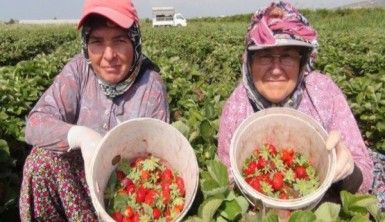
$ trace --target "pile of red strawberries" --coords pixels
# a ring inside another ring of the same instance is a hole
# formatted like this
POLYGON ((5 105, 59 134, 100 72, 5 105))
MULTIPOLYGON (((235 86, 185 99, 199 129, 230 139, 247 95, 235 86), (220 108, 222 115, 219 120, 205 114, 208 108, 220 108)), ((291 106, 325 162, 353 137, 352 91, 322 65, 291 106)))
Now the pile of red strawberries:
POLYGON ((153 221, 171 221, 177 217, 182 211, 184 207, 185 197, 185 188, 183 179, 175 172, 162 160, 152 155, 138 158, 130 162, 126 160, 121 160, 113 175, 110 179, 105 194, 105 202, 107 206, 107 210, 115 221, 122 222, 153 221))
POLYGON ((265 144, 261 147, 256 149, 252 152, 251 156, 246 159, 243 168, 243 176, 246 182, 257 191, 271 197, 282 199, 293 199, 301 197, 315 191, 319 185, 319 181, 317 177, 315 169, 310 162, 300 153, 295 152, 293 148, 283 148, 278 151, 274 145, 270 144, 265 144))

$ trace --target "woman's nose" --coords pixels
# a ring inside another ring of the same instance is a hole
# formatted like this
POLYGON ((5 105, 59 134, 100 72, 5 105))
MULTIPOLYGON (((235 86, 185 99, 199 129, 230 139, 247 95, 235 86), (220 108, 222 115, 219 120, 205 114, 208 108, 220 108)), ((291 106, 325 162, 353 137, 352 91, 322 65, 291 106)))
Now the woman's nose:
POLYGON ((115 58, 116 56, 116 52, 113 47, 109 46, 106 46, 104 50, 103 57, 107 60, 111 60, 115 58))
POLYGON ((271 72, 272 74, 276 74, 277 75, 282 73, 282 64, 279 57, 273 57, 273 59, 271 63, 271 72))

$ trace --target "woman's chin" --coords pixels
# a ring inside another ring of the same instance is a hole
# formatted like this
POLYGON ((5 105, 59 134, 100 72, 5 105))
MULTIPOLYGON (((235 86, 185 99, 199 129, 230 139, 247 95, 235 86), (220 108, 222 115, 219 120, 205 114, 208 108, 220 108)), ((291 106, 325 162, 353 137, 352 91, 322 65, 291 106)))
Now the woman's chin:
POLYGON ((123 81, 124 78, 120 77, 122 76, 116 75, 106 75, 102 76, 99 76, 102 80, 109 84, 114 85, 120 83, 122 81, 123 81))
POLYGON ((287 94, 279 93, 272 93, 268 95, 264 95, 265 99, 266 99, 270 102, 274 104, 276 104, 280 103, 286 99, 287 98, 287 94))

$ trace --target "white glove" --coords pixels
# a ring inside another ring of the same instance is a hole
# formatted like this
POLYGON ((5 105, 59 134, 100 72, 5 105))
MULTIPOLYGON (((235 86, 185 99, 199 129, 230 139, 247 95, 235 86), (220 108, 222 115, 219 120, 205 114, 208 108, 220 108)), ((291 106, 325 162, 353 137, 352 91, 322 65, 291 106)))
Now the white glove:
POLYGON ((333 183, 343 179, 353 173, 354 167, 354 161, 349 149, 346 146, 341 139, 341 137, 340 132, 336 131, 331 131, 327 139, 326 144, 326 149, 330 150, 334 148, 336 149, 336 168, 333 183))
POLYGON ((84 162, 86 172, 88 168, 89 168, 91 160, 94 154, 94 152, 98 144, 102 138, 100 134, 90 128, 84 126, 80 126, 74 125, 76 126, 72 126, 68 132, 67 138, 70 149, 68 150, 76 149, 80 148, 84 162))

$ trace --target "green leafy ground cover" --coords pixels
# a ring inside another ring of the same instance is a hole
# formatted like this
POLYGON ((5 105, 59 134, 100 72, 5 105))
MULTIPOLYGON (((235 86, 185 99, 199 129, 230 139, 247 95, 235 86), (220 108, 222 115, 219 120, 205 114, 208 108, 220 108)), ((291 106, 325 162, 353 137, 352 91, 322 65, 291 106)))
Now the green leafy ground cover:
MULTIPOLYGON (((243 51, 243 39, 250 15, 239 15, 234 17, 194 19, 185 28, 165 28, 153 29, 148 22, 142 22, 142 34, 145 53, 160 66, 162 78, 166 82, 173 124, 186 136, 195 149, 201 170, 207 172, 209 162, 214 159, 217 141, 218 120, 224 103, 240 79, 240 64, 243 51)), ((23 162, 30 148, 23 140, 23 128, 25 124, 25 117, 44 90, 48 87, 65 62, 80 51, 80 40, 75 26, 24 26, 0 25, 0 50, 1 54, 0 69, 0 218, 17 218, 17 202, 23 162)), ((385 150, 385 59, 385 10, 320 10, 316 11, 304 10, 304 13, 319 32, 319 53, 316 67, 330 74, 346 95, 369 148, 381 151, 385 150)), ((239 195, 235 193, 228 198, 238 199, 239 195)), ((215 205, 222 206, 222 201, 218 200, 215 205)), ((231 203, 223 207, 233 208, 231 203)), ((205 178, 203 172, 201 180, 205 178)))

